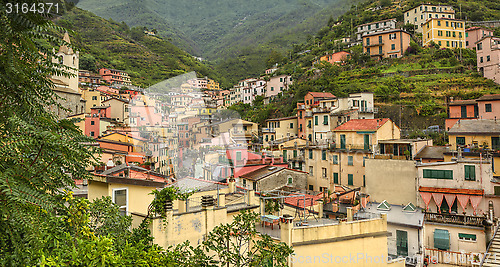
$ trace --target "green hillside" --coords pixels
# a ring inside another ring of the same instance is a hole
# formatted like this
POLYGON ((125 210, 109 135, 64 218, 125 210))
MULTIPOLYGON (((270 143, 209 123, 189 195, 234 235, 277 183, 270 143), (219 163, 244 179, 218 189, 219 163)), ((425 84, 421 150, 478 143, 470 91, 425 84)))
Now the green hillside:
POLYGON ((109 18, 119 22, 123 21, 132 26, 144 26, 157 29, 160 35, 171 39, 173 43, 194 55, 201 56, 218 63, 218 70, 233 82, 245 77, 258 74, 266 67, 265 61, 272 49, 283 53, 295 44, 303 43, 326 23, 330 17, 336 17, 349 9, 350 5, 361 1, 335 0, 251 0, 225 0, 211 1, 187 0, 183 1, 169 0, 81 0, 78 6, 91 11, 102 17, 109 18))
POLYGON ((118 23, 98 17, 90 12, 75 8, 56 20, 57 24, 73 31, 71 39, 80 52, 80 68, 94 71, 102 67, 114 68, 127 71, 130 75, 134 84, 145 87, 168 78, 191 71, 196 71, 199 75, 208 76, 216 80, 223 80, 213 69, 195 59, 184 51, 171 43, 158 37, 145 35, 142 28, 129 28, 125 23, 118 23))
MULTIPOLYGON (((261 123, 266 119, 296 114, 296 103, 302 100, 308 91, 320 91, 331 92, 338 97, 344 97, 351 93, 364 92, 374 92, 376 104, 379 109, 378 117, 390 117, 404 129, 413 130, 423 129, 430 125, 438 124, 443 125, 447 114, 447 102, 452 96, 456 99, 470 99, 491 93, 500 93, 500 87, 492 81, 480 76, 476 69, 476 52, 468 49, 454 50, 435 47, 421 48, 414 41, 404 58, 399 59, 384 59, 378 62, 363 53, 360 45, 349 48, 342 44, 334 42, 338 38, 349 37, 350 29, 360 24, 389 18, 402 16, 402 11, 417 5, 418 1, 404 1, 398 2, 384 1, 368 1, 354 7, 336 20, 332 20, 313 37, 303 44, 295 46, 289 53, 291 60, 282 60, 283 65, 280 72, 294 75, 295 82, 289 91, 284 93, 276 102, 266 106, 257 101, 256 106, 251 107, 240 104, 232 107, 248 119, 261 123), (343 66, 334 66, 328 63, 324 63, 313 66, 313 62, 320 56, 342 48, 351 52, 351 59, 343 66), (370 10, 381 6, 385 2, 387 4, 377 11, 370 10)), ((474 17, 479 9, 482 15, 476 20, 491 20, 500 18, 500 6, 480 1, 460 1, 463 17, 474 17)), ((453 3, 457 10, 461 7, 453 3)))

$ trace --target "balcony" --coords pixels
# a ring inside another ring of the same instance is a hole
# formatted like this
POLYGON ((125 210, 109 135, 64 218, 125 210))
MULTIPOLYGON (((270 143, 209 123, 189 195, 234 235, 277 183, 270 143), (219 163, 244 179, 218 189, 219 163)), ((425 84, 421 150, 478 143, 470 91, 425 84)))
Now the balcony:
POLYGON ((347 144, 343 147, 341 147, 339 143, 333 143, 335 144, 330 144, 330 149, 333 150, 349 151, 356 150, 368 151, 369 153, 372 149, 372 145, 371 144, 366 147, 365 146, 364 144, 347 144))
POLYGON ((483 222, 486 218, 482 216, 473 216, 457 214, 448 214, 438 213, 426 212, 424 217, 426 222, 434 222, 439 223, 452 224, 469 226, 484 227, 483 222))
POLYGON ((374 108, 369 108, 363 107, 359 109, 359 112, 366 113, 378 113, 378 108, 372 107, 374 108))
POLYGON ((262 128, 262 133, 274 133, 276 132, 274 128, 262 128))
POLYGON ((364 47, 371 47, 380 46, 384 45, 384 42, 379 43, 369 44, 364 45, 364 47))

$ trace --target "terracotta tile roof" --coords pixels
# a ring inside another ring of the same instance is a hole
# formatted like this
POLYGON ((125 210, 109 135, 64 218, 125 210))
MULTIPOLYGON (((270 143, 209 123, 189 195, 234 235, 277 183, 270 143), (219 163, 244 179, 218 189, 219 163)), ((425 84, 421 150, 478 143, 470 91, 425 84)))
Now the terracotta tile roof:
MULTIPOLYGON (((304 208, 304 196, 297 196, 295 197, 289 197, 285 198, 284 202, 295 207, 304 208)), ((305 206, 308 207, 318 204, 318 202, 317 201, 322 199, 323 197, 323 193, 321 193, 317 195, 310 195, 306 194, 305 197, 305 206)))
POLYGON ((500 94, 488 94, 490 95, 485 95, 477 99, 477 101, 481 101, 494 100, 500 100, 500 94))
POLYGON ((476 104, 476 100, 455 100, 449 103, 450 106, 459 105, 467 105, 476 104))
POLYGON ((309 92, 308 94, 312 95, 315 98, 334 98, 336 97, 332 94, 327 92, 309 92))
POLYGON ((419 152, 415 155, 415 159, 444 159, 444 153, 448 152, 450 150, 449 147, 439 146, 426 146, 419 152))
POLYGON ((341 125, 334 129, 334 131, 360 131, 377 130, 387 122, 391 120, 388 118, 383 118, 381 119, 353 119, 341 125))

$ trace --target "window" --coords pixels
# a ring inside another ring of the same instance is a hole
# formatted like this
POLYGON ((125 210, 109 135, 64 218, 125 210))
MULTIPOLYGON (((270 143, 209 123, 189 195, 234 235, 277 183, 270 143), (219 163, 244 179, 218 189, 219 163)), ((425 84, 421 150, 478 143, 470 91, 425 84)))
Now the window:
POLYGON ((490 104, 485 104, 485 112, 492 112, 492 105, 490 104))
POLYGON ((97 96, 92 96, 92 100, 97 100, 97 96))
POLYGON ((286 163, 287 159, 287 150, 283 150, 283 159, 286 163))
POLYGON ((311 141, 312 141, 312 134, 309 134, 308 136, 308 140, 311 141))
POLYGON ((333 180, 334 184, 339 184, 339 174, 337 173, 333 173, 333 180))
POLYGON ((90 136, 94 137, 93 136, 95 135, 93 131, 91 131, 90 134, 90 136))
POLYGON ((482 50, 482 43, 478 43, 477 46, 477 50, 482 50))
POLYGON ((311 120, 308 120, 308 124, 307 127, 310 128, 312 127, 312 123, 311 120))
POLYGON ((456 137, 456 143, 457 145, 461 145, 464 146, 465 144, 465 137, 456 137))
POLYGON ((483 57, 480 57, 480 63, 483 63, 483 57))
POLYGON ((293 179, 290 175, 288 178, 288 182, 287 180, 288 184, 292 184, 293 183, 293 179))
POLYGON ((266 142, 270 140, 269 139, 268 137, 270 136, 266 135, 265 136, 265 140, 266 142))
POLYGON ((380 45, 382 42, 382 36, 379 36, 378 39, 380 45))
POLYGON ((315 125, 318 125, 318 116, 315 116, 315 125))
POLYGON ((379 46, 379 54, 382 54, 382 46, 379 46))
POLYGON ((434 247, 437 249, 444 250, 448 250, 450 246, 450 241, 449 234, 448 230, 440 229, 435 229, 434 232, 434 247))
POLYGON ((366 51, 369 55, 370 53, 370 48, 368 47, 367 46, 366 51))
POLYGON ((315 190, 314 189, 313 185, 309 185, 309 190, 311 191, 315 190))
POLYGON ((489 54, 487 57, 487 60, 485 61, 489 62, 491 59, 489 54))
POLYGON ((368 38, 370 37, 366 38, 366 44, 367 46, 370 45, 370 38, 368 38))
POLYGON ((453 170, 438 170, 428 169, 424 169, 423 172, 423 178, 432 179, 453 179, 453 170))
POLYGON ((112 199, 113 203, 117 205, 119 208, 121 214, 123 215, 127 215, 127 203, 128 205, 127 189, 125 188, 121 189, 113 189, 113 195, 112 199))
POLYGON ((397 254, 398 256, 402 256, 404 257, 408 256, 408 236, 407 231, 396 230, 396 238, 397 254))
POLYGON ((309 166, 309 175, 313 175, 313 166, 309 166))
POLYGON ((396 48, 395 44, 391 44, 391 50, 395 50, 396 48))
POLYGON ((324 125, 328 125, 328 115, 324 115, 323 117, 324 119, 323 123, 324 125))
POLYGON ((438 36, 442 36, 442 31, 440 29, 438 32, 438 36))
POLYGON ((322 160, 326 160, 327 158, 327 154, 326 150, 322 150, 322 160))
POLYGON ((290 123, 290 128, 293 129, 294 128, 294 124, 292 123, 290 123))
POLYGON ((353 174, 348 174, 348 185, 353 186, 353 174))
POLYGON ((239 160, 237 161, 241 160, 242 154, 242 152, 241 151, 237 151, 236 154, 236 160, 239 160))
POLYGON ((454 30, 452 33, 453 38, 454 37, 456 37, 456 32, 454 30))
POLYGON ((311 149, 309 149, 309 159, 313 159, 313 150, 311 149))
POLYGON ((327 178, 327 168, 322 168, 322 176, 323 178, 327 178))
POLYGON ((243 187, 246 187, 246 179, 243 179, 243 187))
POLYGON ((280 82, 283 82, 283 78, 280 78, 280 82))
POLYGON ((338 155, 333 155, 332 159, 333 158, 333 159, 332 162, 333 160, 333 164, 338 164, 338 155))
POLYGON ((446 42, 447 47, 451 46, 449 45, 449 41, 446 42))
POLYGON ((465 180, 471 181, 475 181, 475 166, 473 165, 466 165, 464 166, 465 176, 465 180))
POLYGON ((441 26, 441 21, 439 19, 437 22, 438 27, 439 26, 441 26))
POLYGON ((302 111, 299 111, 299 118, 302 119, 302 111))
POLYGON ((353 166, 353 156, 348 156, 348 164, 349 166, 353 166))
POLYGON ((476 241, 476 239, 477 239, 475 234, 470 234, 460 233, 458 234, 459 240, 464 241, 476 241))
POLYGON ((445 23, 447 28, 448 26, 449 28, 449 22, 447 20, 445 23))
POLYGON ((271 91, 274 91, 274 87, 271 87, 271 91))

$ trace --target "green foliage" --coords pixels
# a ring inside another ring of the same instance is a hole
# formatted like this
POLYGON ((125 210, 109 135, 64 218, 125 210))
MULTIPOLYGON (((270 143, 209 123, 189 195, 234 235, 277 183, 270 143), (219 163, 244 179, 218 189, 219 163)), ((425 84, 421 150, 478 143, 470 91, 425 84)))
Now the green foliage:
POLYGON ((153 214, 157 214, 161 216, 165 215, 167 210, 168 210, 166 204, 171 202, 177 199, 183 200, 187 200, 191 195, 195 193, 195 191, 183 192, 177 187, 166 187, 160 190, 154 190, 149 194, 155 196, 154 200, 152 201, 150 210, 153 214))
POLYGON ((231 223, 216 226, 208 235, 203 244, 207 250, 212 251, 217 255, 218 263, 222 266, 228 265, 235 266, 267 266, 270 262, 274 266, 287 266, 286 258, 293 253, 293 249, 282 242, 277 243, 267 235, 262 235, 257 232, 255 225, 260 221, 257 213, 249 211, 244 211, 233 218, 231 223))
POLYGON ((131 225, 133 219, 129 216, 123 216, 120 211, 118 206, 112 202, 111 197, 108 196, 97 199, 95 199, 90 203, 89 208, 86 212, 90 218, 90 230, 98 236, 109 236, 118 244, 124 244, 130 233, 129 233, 128 229, 131 225))
POLYGON ((120 69, 128 72, 134 84, 145 87, 172 77, 192 71, 196 72, 201 76, 206 76, 223 83, 224 79, 209 66, 199 61, 171 43, 158 37, 145 35, 143 26, 130 28, 124 23, 118 23, 100 18, 89 12, 75 8, 62 16, 56 23, 74 31, 71 41, 80 53, 80 68, 94 71, 103 67, 120 69))

